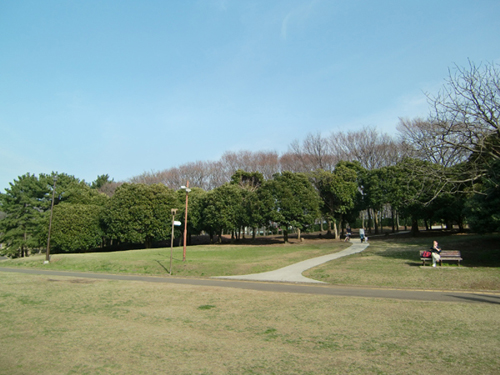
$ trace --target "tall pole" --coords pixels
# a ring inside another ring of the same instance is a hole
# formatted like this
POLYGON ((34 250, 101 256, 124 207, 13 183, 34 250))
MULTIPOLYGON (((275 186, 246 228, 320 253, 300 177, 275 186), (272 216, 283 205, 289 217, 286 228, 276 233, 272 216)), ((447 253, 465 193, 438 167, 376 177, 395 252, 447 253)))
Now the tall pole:
POLYGON ((174 221, 177 210, 178 209, 171 209, 172 217, 172 222, 171 241, 171 245, 170 264, 170 276, 172 273, 172 268, 173 250, 174 232, 174 221))
POLYGON ((188 195, 190 190, 189 187, 189 181, 187 181, 186 188, 186 196, 185 215, 185 223, 183 241, 183 261, 186 261, 186 248, 187 228, 188 208, 188 195))
POLYGON ((49 263, 50 261, 50 245, 51 229, 53 213, 54 202, 55 196, 55 191, 57 178, 56 174, 53 179, 54 182, 53 187, 52 201, 51 206, 51 210, 49 222, 48 237, 47 247, 46 254, 46 259, 45 263, 49 263))

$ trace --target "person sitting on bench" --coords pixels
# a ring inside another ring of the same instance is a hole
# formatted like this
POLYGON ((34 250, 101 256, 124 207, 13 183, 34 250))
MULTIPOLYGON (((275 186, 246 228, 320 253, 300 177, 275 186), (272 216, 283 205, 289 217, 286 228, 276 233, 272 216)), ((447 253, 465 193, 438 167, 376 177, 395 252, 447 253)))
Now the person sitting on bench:
POLYGON ((432 257, 433 267, 436 267, 436 263, 440 261, 440 255, 441 249, 439 246, 437 241, 433 241, 433 246, 431 247, 432 257))
POLYGON ((348 226, 346 230, 346 236, 344 242, 349 242, 350 240, 350 238, 352 234, 351 228, 348 226))

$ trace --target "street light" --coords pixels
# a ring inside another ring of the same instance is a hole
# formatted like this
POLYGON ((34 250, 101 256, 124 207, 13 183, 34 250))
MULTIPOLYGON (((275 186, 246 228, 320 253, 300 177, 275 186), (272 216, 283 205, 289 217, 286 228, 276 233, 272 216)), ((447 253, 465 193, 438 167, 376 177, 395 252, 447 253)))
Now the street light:
POLYGON ((53 189, 50 218, 49 221, 48 238, 46 254, 46 259, 44 263, 45 264, 49 263, 50 261, 50 243, 51 229, 53 213, 54 202, 55 196, 55 191, 57 178, 56 174, 53 179, 53 189))
POLYGON ((191 190, 190 188, 189 190, 189 182, 188 180, 186 186, 181 186, 181 189, 184 189, 186 192, 186 196, 185 215, 185 224, 184 228, 183 247, 183 261, 187 260, 186 259, 186 246, 187 228, 188 208, 188 195, 191 190))

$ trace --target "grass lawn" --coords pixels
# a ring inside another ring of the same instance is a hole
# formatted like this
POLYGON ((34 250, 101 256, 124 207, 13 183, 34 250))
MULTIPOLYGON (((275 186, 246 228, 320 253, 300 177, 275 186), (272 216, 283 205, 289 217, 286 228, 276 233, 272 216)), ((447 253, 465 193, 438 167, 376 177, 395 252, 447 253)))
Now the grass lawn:
POLYGON ((379 240, 370 240, 370 245, 364 252, 321 265, 305 272, 304 276, 336 285, 352 285, 397 288, 439 289, 454 290, 487 290, 500 291, 500 236, 496 235, 485 236, 469 235, 455 235, 439 237, 398 238, 379 240), (463 260, 459 268, 456 262, 444 262, 442 267, 433 268, 429 266, 421 267, 418 251, 428 249, 432 244, 432 239, 437 239, 443 250, 460 250, 463 260))
MULTIPOLYGON (((304 260, 342 250, 350 245, 343 242, 328 240, 319 240, 292 244, 264 245, 203 245, 188 247, 187 251, 186 262, 182 262, 182 247, 174 247, 172 275, 186 277, 222 276, 265 272, 279 268, 304 260)), ((0 266, 91 272, 120 273, 163 276, 169 275, 170 263, 170 248, 156 248, 152 249, 134 250, 106 253, 68 254, 56 254, 52 256, 51 263, 44 265, 45 255, 40 255, 0 262, 0 266)))
MULTIPOLYGON (((438 239, 443 249, 461 249, 464 260, 462 268, 448 264, 440 268, 421 267, 417 251, 429 247, 433 238, 370 238, 371 244, 364 252, 334 261, 306 271, 305 276, 335 284, 406 288, 488 290, 498 293, 499 303, 425 302, 264 292, 238 289, 140 282, 82 279, 60 276, 30 275, 0 272, 0 375, 42 374, 347 374, 498 374, 500 367, 500 236, 447 236, 438 239)), ((342 250, 349 245, 339 241, 309 240, 302 243, 266 246, 234 245, 188 247, 187 262, 182 263, 182 247, 174 250, 173 276, 194 277, 242 274, 268 271, 306 259, 342 250)), ((170 259, 170 248, 109 253, 55 254, 50 265, 44 265, 42 256, 0 262, 1 267, 15 267, 167 276, 170 259)))
POLYGON ((227 288, 203 287, 153 283, 100 280, 8 273, 0 273, 0 375, 39 374, 307 374, 497 374, 500 367, 500 311, 498 305, 483 303, 439 303, 260 292, 227 288))
MULTIPOLYGON (((471 235, 436 236, 428 237, 423 232, 422 237, 392 237, 379 239, 371 237, 369 247, 361 253, 333 261, 305 272, 304 276, 332 284, 377 287, 461 290, 487 290, 500 291, 500 235, 483 236, 471 235), (424 268, 420 267, 419 250, 428 249, 435 238, 439 240, 442 249, 456 249, 462 252, 463 262, 460 268, 457 264, 443 262, 443 266, 433 270, 428 266, 424 268)), ((182 247, 174 248, 173 276, 182 277, 201 277, 239 275, 271 271, 307 259, 340 251, 350 246, 342 241, 318 239, 288 244, 262 245, 204 245, 187 247, 187 261, 182 263, 182 247)), ((170 248, 157 248, 145 250, 134 250, 106 253, 68 254, 54 254, 50 264, 43 264, 45 255, 4 261, 0 265, 4 267, 15 267, 125 274, 137 274, 155 276, 168 276, 170 267, 170 248)))

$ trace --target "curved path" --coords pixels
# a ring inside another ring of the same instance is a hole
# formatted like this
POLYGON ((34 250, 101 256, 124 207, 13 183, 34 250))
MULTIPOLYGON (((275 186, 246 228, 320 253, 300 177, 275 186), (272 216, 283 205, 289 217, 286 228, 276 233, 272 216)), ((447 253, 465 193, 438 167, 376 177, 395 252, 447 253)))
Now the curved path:
POLYGON ((274 271, 250 275, 216 277, 209 279, 143 276, 127 275, 118 275, 82 272, 74 272, 32 269, 17 269, 0 267, 0 272, 7 272, 76 278, 88 278, 95 279, 151 282, 214 287, 234 288, 272 292, 299 293, 321 295, 378 298, 385 298, 422 301, 484 303, 500 305, 500 294, 495 292, 491 293, 486 292, 430 290, 389 289, 360 287, 338 286, 331 285, 304 277, 300 274, 308 269, 335 259, 363 251, 369 245, 357 243, 340 252, 311 259, 274 271))
POLYGON ((231 276, 217 276, 212 278, 240 280, 259 281, 281 282, 316 283, 327 284, 321 281, 315 280, 302 276, 303 272, 309 269, 338 258, 361 252, 366 249, 369 245, 368 243, 358 243, 350 245, 350 247, 342 251, 335 253, 310 259, 276 270, 262 273, 254 274, 231 276))

